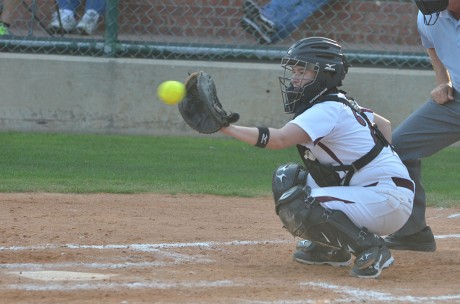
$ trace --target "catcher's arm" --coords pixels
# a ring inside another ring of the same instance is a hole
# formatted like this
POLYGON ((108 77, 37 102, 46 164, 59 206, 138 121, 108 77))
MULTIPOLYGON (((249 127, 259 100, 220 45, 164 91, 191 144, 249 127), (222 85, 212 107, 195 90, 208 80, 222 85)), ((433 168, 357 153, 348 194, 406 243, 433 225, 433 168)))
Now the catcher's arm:
POLYGON ((265 147, 271 149, 281 149, 290 147, 302 143, 307 143, 311 141, 311 139, 305 131, 295 124, 288 123, 279 129, 275 128, 257 127, 248 127, 232 125, 221 129, 222 133, 226 134, 246 143, 260 147, 265 147))
POLYGON ((213 80, 210 75, 202 71, 190 74, 185 83, 187 95, 179 105, 179 110, 182 116, 188 125, 195 130, 201 133, 214 133, 220 130, 223 133, 249 144, 272 149, 280 149, 289 147, 297 144, 310 142, 311 140, 307 133, 295 124, 288 123, 280 129, 263 127, 248 127, 231 125, 239 119, 239 114, 235 113, 228 114, 223 108, 217 96, 216 87, 213 80))
POLYGON ((391 122, 387 119, 375 113, 374 114, 374 122, 378 127, 378 128, 381 132, 390 145, 392 141, 392 129, 391 122))

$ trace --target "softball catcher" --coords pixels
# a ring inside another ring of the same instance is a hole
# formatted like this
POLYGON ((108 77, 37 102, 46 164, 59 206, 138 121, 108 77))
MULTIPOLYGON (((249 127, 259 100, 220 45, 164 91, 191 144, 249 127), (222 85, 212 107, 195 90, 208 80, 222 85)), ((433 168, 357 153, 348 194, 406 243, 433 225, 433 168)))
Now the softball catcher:
POLYGON ((234 124, 239 117, 236 113, 227 114, 218 99, 215 87, 211 77, 203 72, 192 74, 187 83, 188 95, 178 107, 184 119, 192 128, 202 133, 220 132, 261 148, 280 149, 297 146, 303 163, 288 162, 275 169, 272 180, 272 188, 276 212, 286 230, 295 237, 301 238, 293 256, 295 261, 307 264, 328 264, 334 266, 349 266, 355 256, 350 275, 362 278, 378 278, 383 270, 393 264, 394 260, 382 237, 398 230, 407 220, 411 212, 414 195, 414 185, 405 167, 387 139, 391 138, 391 126, 389 121, 368 109, 364 109, 338 89, 342 84, 350 66, 337 41, 322 37, 310 37, 298 41, 289 48, 281 63, 284 74, 279 77, 284 111, 294 118, 281 128, 239 126, 234 124))

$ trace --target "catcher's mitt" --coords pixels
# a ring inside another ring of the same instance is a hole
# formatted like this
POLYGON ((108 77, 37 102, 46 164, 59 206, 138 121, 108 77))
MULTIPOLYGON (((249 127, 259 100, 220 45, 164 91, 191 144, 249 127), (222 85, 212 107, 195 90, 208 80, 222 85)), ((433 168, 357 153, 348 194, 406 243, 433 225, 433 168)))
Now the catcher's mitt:
POLYGON ((190 74, 185 83, 187 93, 185 98, 178 105, 180 113, 185 121, 190 127, 199 132, 208 134, 217 132, 223 127, 227 126, 231 123, 238 121, 239 117, 239 113, 232 113, 228 114, 222 107, 217 96, 215 84, 210 75, 202 71, 201 71, 190 74))

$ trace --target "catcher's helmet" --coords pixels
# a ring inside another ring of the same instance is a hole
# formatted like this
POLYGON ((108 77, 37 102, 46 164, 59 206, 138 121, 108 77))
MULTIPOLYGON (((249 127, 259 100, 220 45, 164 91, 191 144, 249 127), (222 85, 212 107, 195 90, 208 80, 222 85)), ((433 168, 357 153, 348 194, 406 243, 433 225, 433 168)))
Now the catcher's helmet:
POLYGON ((350 65, 342 51, 341 47, 336 41, 323 37, 308 37, 300 40, 294 43, 288 50, 286 55, 282 60, 281 65, 284 69, 284 75, 279 77, 285 112, 299 114, 312 105, 315 100, 328 91, 341 86, 350 65), (303 67, 305 72, 307 70, 316 72, 315 78, 306 84, 305 80, 300 88, 293 85, 293 73, 294 67, 303 67))
POLYGON ((416 4, 420 11, 424 16, 424 23, 427 25, 434 25, 436 22, 439 16, 440 12, 444 10, 448 7, 449 1, 447 0, 415 0, 416 4))

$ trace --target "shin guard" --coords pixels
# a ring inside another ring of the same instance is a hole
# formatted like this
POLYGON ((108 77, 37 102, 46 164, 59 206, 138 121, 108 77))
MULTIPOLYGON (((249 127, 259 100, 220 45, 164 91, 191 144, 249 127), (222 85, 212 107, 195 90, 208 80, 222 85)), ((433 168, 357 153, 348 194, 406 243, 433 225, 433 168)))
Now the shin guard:
POLYGON ((384 240, 380 236, 370 233, 365 227, 359 228, 351 221, 345 213, 337 210, 333 210, 322 207, 316 199, 310 196, 310 188, 307 186, 303 187, 298 185, 285 192, 275 203, 277 216, 279 216, 285 228, 294 236, 309 240, 323 245, 337 249, 343 249, 351 253, 356 256, 371 247, 384 245, 384 240))

